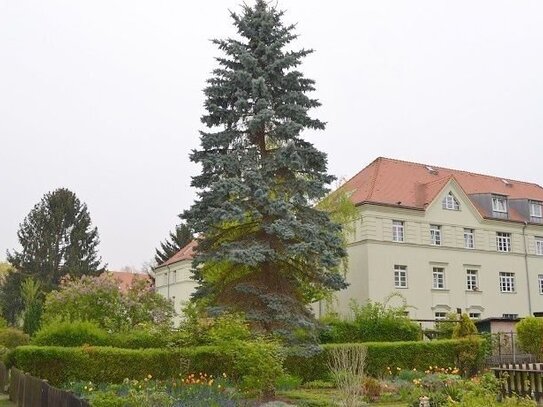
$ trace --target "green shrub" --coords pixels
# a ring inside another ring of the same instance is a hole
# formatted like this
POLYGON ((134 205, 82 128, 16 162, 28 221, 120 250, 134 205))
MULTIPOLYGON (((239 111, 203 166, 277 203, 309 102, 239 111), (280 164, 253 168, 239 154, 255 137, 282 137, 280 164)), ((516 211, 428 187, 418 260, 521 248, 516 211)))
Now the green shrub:
POLYGON ((97 323, 89 321, 76 321, 70 322, 56 320, 42 327, 36 334, 32 342, 34 345, 72 347, 86 345, 102 346, 109 345, 110 341, 108 333, 100 327, 97 323))
POLYGON ((205 346, 175 350, 159 349, 126 349, 88 346, 75 348, 65 347, 25 346, 19 347, 10 354, 8 363, 35 376, 46 379, 54 386, 73 381, 86 381, 114 383, 121 383, 125 378, 141 379, 150 374, 155 379, 166 379, 185 375, 189 372, 204 372, 218 376, 224 374, 244 388, 267 392, 273 387, 278 377, 283 373, 282 364, 282 355, 277 344, 261 341, 245 342, 233 341, 229 347, 205 346))
POLYGON ((5 347, 9 349, 12 349, 18 346, 27 345, 30 341, 30 337, 26 334, 20 330, 15 328, 4 328, 0 330, 0 345, 5 347))
POLYGON ((141 329, 112 334, 109 341, 109 344, 114 347, 130 349, 165 348, 170 343, 171 335, 166 331, 154 331, 141 329))
POLYGON ((476 335, 478 332, 474 322, 470 319, 468 315, 464 313, 460 317, 459 322, 455 325, 453 329, 452 338, 455 339, 467 337, 472 335, 476 335))
POLYGON ((398 367, 404 369, 415 369, 424 371, 430 366, 456 366, 465 371, 470 372, 477 369, 484 356, 484 341, 477 337, 469 339, 409 342, 372 343, 358 344, 328 344, 322 346, 323 351, 311 357, 307 358, 292 355, 287 357, 285 364, 285 368, 288 373, 302 378, 304 382, 318 380, 329 380, 328 359, 330 350, 339 347, 363 346, 367 347, 368 353, 366 359, 366 373, 372 376, 381 378, 386 372, 388 367, 398 367))
POLYGON ((540 361, 543 355, 543 318, 533 317, 527 317, 520 321, 516 326, 519 344, 523 350, 536 356, 540 361))
POLYGON ((369 342, 415 341, 420 340, 422 335, 420 326, 409 319, 404 315, 408 308, 403 297, 396 295, 391 295, 382 303, 369 301, 364 305, 361 306, 354 301, 351 302, 351 309, 353 316, 353 320, 346 320, 335 317, 324 318, 323 322, 325 326, 320 335, 321 343, 346 343, 369 342), (394 297, 400 297, 402 302, 401 306, 392 306, 388 304, 394 297))

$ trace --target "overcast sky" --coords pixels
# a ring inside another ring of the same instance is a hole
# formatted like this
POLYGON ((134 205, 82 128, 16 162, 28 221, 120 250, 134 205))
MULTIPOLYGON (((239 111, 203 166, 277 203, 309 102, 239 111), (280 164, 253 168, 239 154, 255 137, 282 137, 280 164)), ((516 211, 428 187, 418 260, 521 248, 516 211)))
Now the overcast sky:
MULTIPOLYGON (((16 235, 19 224, 45 193, 59 187, 71 188, 87 205, 101 238, 100 254, 112 270, 127 265, 138 266, 153 257, 155 247, 177 223, 176 215, 190 206, 195 195, 189 180, 199 169, 188 160, 189 151, 199 145, 198 133, 203 107, 202 90, 219 53, 208 40, 234 35, 227 9, 239 10, 240 0, 157 1, 125 0, 0 0, 0 261, 7 250, 18 247, 16 235)), ((380 155, 389 157, 501 176, 543 184, 542 134, 543 124, 543 1, 489 1, 281 0, 277 6, 287 10, 285 21, 298 24, 298 47, 316 49, 300 69, 317 82, 315 95, 324 105, 312 114, 329 123, 325 132, 307 134, 307 138, 329 154, 329 171, 339 177, 350 177, 380 155)))

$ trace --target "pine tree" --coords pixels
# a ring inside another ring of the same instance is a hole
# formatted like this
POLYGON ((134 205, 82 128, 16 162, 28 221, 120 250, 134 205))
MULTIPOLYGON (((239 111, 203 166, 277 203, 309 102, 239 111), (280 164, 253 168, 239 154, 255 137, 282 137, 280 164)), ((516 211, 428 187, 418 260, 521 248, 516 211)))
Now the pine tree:
POLYGON ((36 204, 21 224, 18 233, 18 239, 22 249, 7 253, 7 260, 14 266, 15 270, 7 276, 0 292, 0 301, 4 304, 3 313, 9 321, 14 322, 17 315, 22 309, 22 301, 11 301, 20 295, 20 284, 27 277, 31 277, 41 284, 42 289, 46 292, 57 287, 62 277, 68 274, 75 277, 86 275, 96 275, 105 270, 97 253, 99 238, 97 228, 92 226, 90 217, 86 204, 82 203, 75 194, 67 189, 61 188, 44 195, 40 202, 36 204))
POLYGON ((328 193, 326 186, 335 179, 327 173, 327 156, 301 137, 303 129, 319 130, 326 128, 324 123, 308 116, 308 110, 321 104, 306 94, 314 90, 314 81, 306 78, 296 69, 311 50, 286 50, 296 37, 293 25, 282 24, 283 12, 261 0, 257 0, 255 7, 243 6, 243 14, 230 13, 240 38, 213 41, 225 55, 217 59, 220 66, 214 70, 205 90, 207 112, 201 119, 208 129, 201 132, 201 148, 191 153, 191 160, 202 165, 202 173, 192 178, 192 186, 199 190, 199 198, 183 216, 199 238, 197 253, 193 265, 193 274, 199 285, 195 296, 213 309, 243 311, 254 327, 263 331, 278 333, 291 342, 314 339, 314 318, 307 305, 325 294, 347 287, 338 266, 345 253, 342 243, 340 226, 332 222, 326 213, 313 206, 328 193))
POLYGON ((160 248, 155 249, 155 260, 158 265, 162 264, 193 240, 193 235, 190 228, 183 222, 176 226, 175 232, 169 232, 169 240, 168 238, 163 242, 160 243, 160 248))

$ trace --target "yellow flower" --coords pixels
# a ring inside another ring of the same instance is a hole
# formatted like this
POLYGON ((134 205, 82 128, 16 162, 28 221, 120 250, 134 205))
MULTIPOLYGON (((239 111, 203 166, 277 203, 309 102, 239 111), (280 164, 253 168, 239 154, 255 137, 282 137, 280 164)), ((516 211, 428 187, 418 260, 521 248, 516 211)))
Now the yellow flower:
POLYGON ((147 378, 150 379, 152 379, 152 375, 150 374, 148 374, 147 378))

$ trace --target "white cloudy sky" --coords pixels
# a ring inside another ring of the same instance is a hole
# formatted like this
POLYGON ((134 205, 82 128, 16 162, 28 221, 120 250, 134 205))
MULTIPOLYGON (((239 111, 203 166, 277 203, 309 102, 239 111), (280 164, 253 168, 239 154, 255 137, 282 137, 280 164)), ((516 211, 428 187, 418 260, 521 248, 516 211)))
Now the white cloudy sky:
MULTIPOLYGON (((194 2, 178 0, 0 0, 0 261, 7 250, 17 247, 16 233, 20 222, 44 193, 58 187, 69 187, 87 204, 101 237, 100 253, 112 270, 127 265, 138 266, 153 256, 154 248, 177 222, 176 214, 189 206, 194 197, 189 180, 199 169, 188 161, 188 152, 197 146, 203 99, 202 90, 218 53, 208 39, 234 35, 227 9, 237 10, 241 0, 201 0, 194 2)), ((279 0, 279 7, 287 10, 286 21, 298 22, 299 46, 317 50, 301 67, 307 76, 317 80, 317 96, 324 105, 313 114, 329 123, 326 131, 306 136, 328 154, 330 172, 340 177, 349 177, 380 155, 536 182, 543 185, 542 135, 543 123, 543 1, 457 0, 398 1, 379 0, 279 0)))

